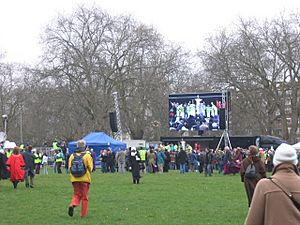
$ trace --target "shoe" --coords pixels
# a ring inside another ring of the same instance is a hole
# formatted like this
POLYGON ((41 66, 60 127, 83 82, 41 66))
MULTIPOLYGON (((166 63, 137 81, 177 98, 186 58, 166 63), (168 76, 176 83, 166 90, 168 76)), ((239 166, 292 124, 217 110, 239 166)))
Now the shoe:
POLYGON ((34 188, 34 186, 32 185, 30 185, 30 188, 34 188))
POLYGON ((71 205, 68 209, 68 214, 71 218, 73 215, 74 211, 74 207, 72 206, 71 205))

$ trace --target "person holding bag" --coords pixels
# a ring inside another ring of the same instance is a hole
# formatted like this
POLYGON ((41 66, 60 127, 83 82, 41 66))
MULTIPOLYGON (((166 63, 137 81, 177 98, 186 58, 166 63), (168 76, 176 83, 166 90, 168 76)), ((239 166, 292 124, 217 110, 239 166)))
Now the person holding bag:
POLYGON ((271 178, 267 179, 263 179, 259 181, 256 187, 249 212, 244 224, 247 225, 284 225, 282 224, 296 225, 300 225, 300 213, 299 209, 300 199, 300 179, 297 167, 298 161, 296 151, 291 145, 283 143, 276 150, 273 159, 274 169, 273 169, 271 178))
POLYGON ((254 191, 257 184, 259 180, 266 177, 265 165, 264 164, 261 159, 258 155, 258 150, 257 146, 253 145, 249 146, 248 156, 242 161, 240 171, 241 180, 244 184, 245 190, 247 195, 248 203, 248 207, 250 207, 254 191))

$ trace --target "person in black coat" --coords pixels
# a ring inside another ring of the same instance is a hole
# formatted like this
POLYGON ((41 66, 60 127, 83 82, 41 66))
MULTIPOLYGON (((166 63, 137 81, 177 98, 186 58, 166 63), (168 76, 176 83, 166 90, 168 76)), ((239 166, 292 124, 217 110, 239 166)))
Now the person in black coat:
POLYGON ((168 150, 166 148, 164 153, 165 155, 164 166, 163 170, 164 172, 168 172, 169 170, 170 164, 169 166, 171 159, 170 154, 168 150))
POLYGON ((177 156, 177 159, 180 165, 180 173, 185 173, 186 171, 186 164, 188 160, 187 154, 186 151, 181 148, 180 151, 177 156))
POLYGON ((113 149, 109 149, 107 152, 107 163, 106 161, 107 167, 107 171, 113 173, 115 172, 115 156, 112 150, 113 149))
POLYGON ((1 149, 0 156, 0 180, 3 179, 8 179, 10 176, 9 171, 7 169, 6 164, 7 158, 5 154, 3 149, 1 149))
POLYGON ((129 166, 131 167, 131 171, 134 185, 135 184, 139 184, 139 181, 141 177, 140 174, 140 168, 139 164, 140 160, 140 156, 138 152, 137 152, 135 148, 131 148, 129 159, 129 166))

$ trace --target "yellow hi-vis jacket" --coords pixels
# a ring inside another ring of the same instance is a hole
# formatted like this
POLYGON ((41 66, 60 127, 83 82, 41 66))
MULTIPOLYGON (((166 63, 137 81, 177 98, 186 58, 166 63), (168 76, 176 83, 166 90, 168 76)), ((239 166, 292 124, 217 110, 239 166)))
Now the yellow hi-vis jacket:
POLYGON ((57 153, 55 162, 56 161, 57 162, 62 162, 63 160, 63 155, 61 152, 57 153))
POLYGON ((34 155, 34 163, 36 164, 40 164, 42 162, 42 158, 40 154, 36 153, 34 155))
POLYGON ((7 158, 9 158, 11 156, 12 152, 13 151, 8 152, 7 150, 6 153, 5 153, 7 158))
POLYGON ((143 149, 139 150, 139 152, 141 161, 145 161, 146 159, 146 150, 144 149, 143 149))
POLYGON ((57 142, 56 141, 52 143, 52 149, 54 150, 58 150, 60 148, 57 146, 57 142))

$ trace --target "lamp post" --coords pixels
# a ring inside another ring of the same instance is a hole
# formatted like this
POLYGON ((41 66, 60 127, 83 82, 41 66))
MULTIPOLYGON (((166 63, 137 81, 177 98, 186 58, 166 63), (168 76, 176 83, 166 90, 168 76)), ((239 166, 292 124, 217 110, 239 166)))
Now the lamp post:
POLYGON ((20 141, 22 145, 23 143, 23 106, 21 103, 20 108, 20 141))

